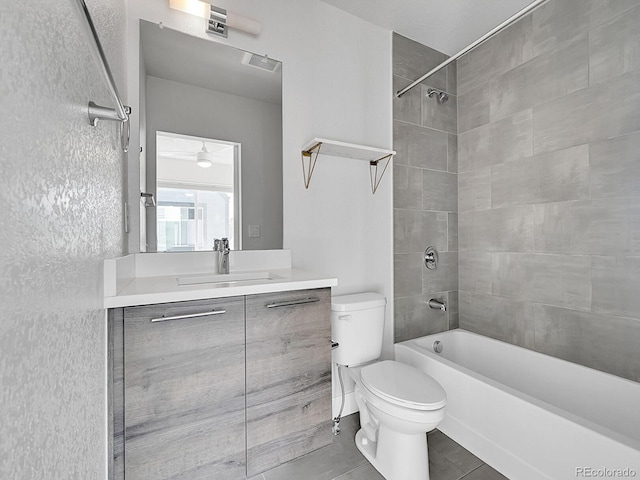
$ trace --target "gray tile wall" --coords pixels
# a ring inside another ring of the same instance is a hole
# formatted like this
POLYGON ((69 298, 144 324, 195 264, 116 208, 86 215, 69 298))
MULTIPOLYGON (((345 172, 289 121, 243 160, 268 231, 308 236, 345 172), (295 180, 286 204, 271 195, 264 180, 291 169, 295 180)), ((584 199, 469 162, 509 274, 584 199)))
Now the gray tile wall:
MULTIPOLYGON (((394 149, 398 152, 393 161, 394 187, 394 324, 396 342, 458 327, 458 230, 458 185, 456 67, 452 65, 434 75, 393 103, 394 125, 394 149), (423 263, 423 251, 430 245, 435 246, 440 255, 439 267, 436 271, 427 270, 423 263), (429 86, 446 91, 450 97, 448 103, 440 104, 425 95, 429 86), (430 298, 436 298, 447 303, 448 313, 429 309, 427 303, 430 298)), ((446 55, 399 35, 393 34, 393 49, 394 92, 407 85, 446 59, 446 55)))
MULTIPOLYGON (((459 324, 466 329, 622 376, 640 382, 640 54, 640 0, 552 0, 469 54, 457 63, 459 173, 458 177, 459 269, 459 324)), ((422 197, 422 207, 441 206, 453 209, 455 201, 438 197, 442 192, 433 189, 422 197)), ((413 298, 415 291, 404 288, 408 282, 397 282, 397 293, 413 298)), ((417 208, 419 200, 399 202, 396 208, 417 208)), ((436 232, 438 227, 427 219, 425 230, 436 232)), ((444 274, 442 284, 452 288, 453 282, 444 274)), ((443 186, 448 179, 437 180, 435 176, 430 180, 443 186)), ((396 315, 408 315, 401 305, 396 315)), ((398 224, 400 236, 408 231, 398 224)), ((401 155, 397 163, 407 162, 401 155)))

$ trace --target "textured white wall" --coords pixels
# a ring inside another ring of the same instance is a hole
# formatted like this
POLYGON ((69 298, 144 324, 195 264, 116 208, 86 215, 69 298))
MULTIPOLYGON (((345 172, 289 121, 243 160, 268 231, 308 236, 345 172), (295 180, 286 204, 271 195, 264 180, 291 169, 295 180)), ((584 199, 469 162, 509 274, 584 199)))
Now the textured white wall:
MULTIPOLYGON (((123 167, 113 124, 102 124, 96 128, 89 126, 85 115, 88 100, 111 105, 69 0, 55 0, 46 5, 34 0, 0 3, 0 208, 0 479, 97 479, 106 477, 105 365, 105 314, 101 307, 101 260, 123 253, 122 212, 123 167)), ((122 0, 91 0, 87 1, 120 86, 124 89, 124 6, 122 0)))

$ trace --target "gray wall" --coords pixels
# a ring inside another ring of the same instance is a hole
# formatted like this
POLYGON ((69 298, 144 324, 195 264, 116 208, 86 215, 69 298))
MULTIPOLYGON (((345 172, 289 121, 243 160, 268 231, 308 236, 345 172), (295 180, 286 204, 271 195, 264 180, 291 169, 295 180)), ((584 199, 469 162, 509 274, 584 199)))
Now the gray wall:
MULTIPOLYGON (((396 342, 457 327, 458 319, 457 175, 456 74, 454 65, 431 77, 399 99, 394 97, 393 106, 393 143, 397 154, 393 160, 394 190, 394 334, 396 342), (424 250, 431 245, 438 249, 440 262, 437 271, 427 270, 423 262, 424 250), (449 92, 448 103, 438 104, 434 98, 427 98, 426 93, 429 86, 449 92), (448 313, 429 309, 427 303, 430 298, 436 298, 447 303, 448 313)), ((394 92, 404 87, 447 58, 444 54, 394 33, 393 38, 393 56, 394 92)))
MULTIPOLYGON (((96 127, 89 126, 85 110, 90 99, 102 105, 112 105, 69 0, 52 2, 45 9, 39 0, 0 3, 0 167, 0 306, 0 433, 0 479, 97 479, 106 477, 106 356, 105 315, 101 285, 102 259, 123 254, 123 162, 114 123, 103 123, 96 127)), ((88 5, 119 84, 124 85, 123 27, 124 6, 121 0, 89 0, 88 5)))
POLYGON ((640 1, 553 0, 458 61, 459 193, 459 248, 460 327, 631 379, 640 380, 640 55, 640 1))
MULTIPOLYGON (((157 130, 241 143, 242 237, 242 249, 282 249, 283 239, 282 149, 282 106, 150 76, 146 81, 147 185, 148 191, 155 193, 155 164, 155 136, 157 130), (260 238, 248 238, 248 225, 260 225, 260 238)), ((155 209, 147 209, 147 241, 154 252, 157 244, 155 226, 155 209)))

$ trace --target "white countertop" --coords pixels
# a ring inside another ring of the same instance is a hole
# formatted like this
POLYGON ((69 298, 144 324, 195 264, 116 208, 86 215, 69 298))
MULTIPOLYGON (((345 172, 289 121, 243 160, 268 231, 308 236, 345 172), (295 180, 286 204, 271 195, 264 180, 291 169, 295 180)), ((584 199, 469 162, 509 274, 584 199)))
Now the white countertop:
POLYGON ((178 278, 193 276, 188 274, 177 274, 136 277, 132 278, 113 295, 105 295, 104 308, 112 308, 205 299, 309 289, 337 286, 337 278, 331 278, 295 269, 268 269, 268 275, 271 279, 247 280, 225 283, 204 283, 192 285, 179 285, 178 278))

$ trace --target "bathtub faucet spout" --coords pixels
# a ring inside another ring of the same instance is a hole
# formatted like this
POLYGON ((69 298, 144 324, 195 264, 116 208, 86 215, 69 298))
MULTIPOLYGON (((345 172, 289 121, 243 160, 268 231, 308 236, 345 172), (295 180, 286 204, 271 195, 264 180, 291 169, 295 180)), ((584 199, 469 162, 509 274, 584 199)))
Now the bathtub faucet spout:
POLYGON ((430 299, 428 303, 429 307, 432 309, 438 309, 444 312, 446 312, 446 305, 442 302, 436 299, 430 299))

